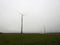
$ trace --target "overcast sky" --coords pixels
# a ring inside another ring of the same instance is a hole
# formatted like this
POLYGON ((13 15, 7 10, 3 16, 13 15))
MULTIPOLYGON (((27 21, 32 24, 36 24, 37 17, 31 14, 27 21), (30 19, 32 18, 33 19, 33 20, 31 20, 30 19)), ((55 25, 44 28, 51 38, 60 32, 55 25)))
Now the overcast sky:
POLYGON ((23 32, 26 33, 26 32, 29 33, 38 33, 51 32, 60 32, 60 0, 0 0, 0 32, 21 32, 21 14, 18 13, 21 12, 24 16, 24 24, 23 22, 24 26, 23 24, 24 28, 23 26, 23 32))

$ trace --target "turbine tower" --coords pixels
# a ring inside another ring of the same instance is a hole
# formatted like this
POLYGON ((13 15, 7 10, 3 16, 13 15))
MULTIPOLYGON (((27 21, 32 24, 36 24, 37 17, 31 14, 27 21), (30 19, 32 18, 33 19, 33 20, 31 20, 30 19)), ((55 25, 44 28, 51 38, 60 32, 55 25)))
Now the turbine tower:
POLYGON ((21 35, 23 32, 23 15, 21 15, 21 35))
POLYGON ((19 13, 21 16, 21 34, 23 34, 23 14, 19 12, 19 13))

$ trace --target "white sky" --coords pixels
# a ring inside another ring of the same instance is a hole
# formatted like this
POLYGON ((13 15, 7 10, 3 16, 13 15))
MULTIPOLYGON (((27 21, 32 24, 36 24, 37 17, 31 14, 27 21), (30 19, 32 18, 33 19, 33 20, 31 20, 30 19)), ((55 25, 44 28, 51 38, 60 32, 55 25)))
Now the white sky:
POLYGON ((46 29, 46 32, 60 32, 60 0, 0 0, 0 31, 3 32, 20 32, 21 31, 20 27, 21 29, 21 22, 20 24, 21 20, 21 16, 19 16, 19 12, 23 13, 24 17, 24 27, 23 30, 24 28, 23 32, 27 32, 30 33, 28 32, 33 33, 38 33, 36 32, 41 33, 45 32, 44 31, 44 25, 46 29))

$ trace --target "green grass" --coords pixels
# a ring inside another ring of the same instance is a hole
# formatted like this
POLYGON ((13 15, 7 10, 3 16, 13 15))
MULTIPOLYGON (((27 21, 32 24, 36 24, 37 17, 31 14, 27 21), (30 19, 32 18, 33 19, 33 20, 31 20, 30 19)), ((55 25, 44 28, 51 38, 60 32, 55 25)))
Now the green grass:
POLYGON ((60 34, 21 34, 23 35, 19 34, 0 34, 0 45, 60 45, 60 34))

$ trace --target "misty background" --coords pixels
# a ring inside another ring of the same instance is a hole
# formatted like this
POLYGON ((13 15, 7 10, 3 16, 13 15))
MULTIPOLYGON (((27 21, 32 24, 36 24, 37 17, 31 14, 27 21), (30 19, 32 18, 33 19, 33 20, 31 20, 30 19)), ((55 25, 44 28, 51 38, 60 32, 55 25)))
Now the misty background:
POLYGON ((0 32, 10 33, 11 32, 16 32, 20 33, 21 31, 21 14, 20 16, 19 12, 23 14, 24 16, 24 18, 23 25, 24 23, 23 28, 23 32, 26 33, 41 33, 54 32, 60 32, 60 0, 0 0, 0 32))

